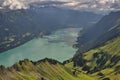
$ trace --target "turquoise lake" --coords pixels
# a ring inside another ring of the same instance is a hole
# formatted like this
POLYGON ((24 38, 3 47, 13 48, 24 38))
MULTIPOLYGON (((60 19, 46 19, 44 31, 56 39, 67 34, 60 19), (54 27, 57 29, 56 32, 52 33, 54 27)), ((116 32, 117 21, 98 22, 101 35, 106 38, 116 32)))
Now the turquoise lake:
POLYGON ((49 36, 45 36, 42 38, 37 38, 30 41, 20 46, 15 48, 2 53, 1 55, 0 53, 0 65, 3 65, 7 67, 13 65, 14 63, 19 61, 20 60, 27 59, 31 59, 29 60, 35 61, 46 58, 46 57, 49 58, 55 59, 62 62, 65 60, 69 59, 69 58, 73 57, 74 53, 75 55, 76 49, 75 49, 71 46, 76 43, 76 40, 78 36, 79 31, 82 29, 78 28, 67 28, 65 29, 61 29, 54 32, 50 35, 49 36))

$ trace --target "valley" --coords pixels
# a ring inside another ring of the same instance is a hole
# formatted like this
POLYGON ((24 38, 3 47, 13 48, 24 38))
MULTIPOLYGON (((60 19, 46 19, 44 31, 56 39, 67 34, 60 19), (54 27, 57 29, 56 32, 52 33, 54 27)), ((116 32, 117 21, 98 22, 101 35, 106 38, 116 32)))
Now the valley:
POLYGON ((55 7, 50 7, 38 8, 31 6, 31 8, 26 10, 23 9, 19 10, 0 10, 0 33, 1 31, 0 38, 0 53, 16 47, 21 45, 32 39, 37 37, 41 35, 41 32, 44 35, 49 35, 50 33, 60 29, 67 28, 86 28, 91 26, 97 22, 102 16, 103 15, 93 13, 91 12, 80 11, 68 9, 66 9, 55 7))
POLYGON ((66 8, 65 5, 66 3, 55 1, 37 2, 30 3, 26 9, 22 9, 23 5, 21 6, 22 3, 18 1, 13 5, 9 0, 4 3, 10 3, 5 6, 0 6, 0 64, 0 80, 120 80, 120 12, 118 9, 119 6, 116 3, 120 1, 112 1, 112 3, 109 3, 109 0, 100 2, 96 0, 92 2, 91 1, 89 6, 88 3, 82 3, 81 11, 76 9, 81 3, 76 3, 77 6, 72 6, 68 9, 68 4, 75 5, 71 3, 67 3, 66 8), (84 7, 88 7, 93 8, 90 10, 84 10, 84 7), (104 5, 109 6, 103 10, 102 6, 104 5), (117 10, 113 10, 113 6, 117 8, 117 10), (94 5, 96 3, 100 6, 94 5))

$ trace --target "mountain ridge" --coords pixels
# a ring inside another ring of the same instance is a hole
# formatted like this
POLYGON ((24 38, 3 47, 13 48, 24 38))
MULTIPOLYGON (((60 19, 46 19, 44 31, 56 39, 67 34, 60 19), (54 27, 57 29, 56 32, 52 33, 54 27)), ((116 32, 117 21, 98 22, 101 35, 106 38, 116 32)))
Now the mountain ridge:
MULTIPOLYGON (((6 68, 3 67, 5 66, 0 66, 0 79, 3 80, 58 80, 56 79, 63 80, 71 80, 69 79, 76 80, 80 80, 72 74, 71 71, 61 64, 59 64, 59 62, 55 60, 46 58, 37 62, 33 62, 28 60, 28 59, 21 61, 20 62, 13 65, 13 66, 6 69, 6 68)), ((87 78, 91 79, 88 77, 87 77, 87 78)))

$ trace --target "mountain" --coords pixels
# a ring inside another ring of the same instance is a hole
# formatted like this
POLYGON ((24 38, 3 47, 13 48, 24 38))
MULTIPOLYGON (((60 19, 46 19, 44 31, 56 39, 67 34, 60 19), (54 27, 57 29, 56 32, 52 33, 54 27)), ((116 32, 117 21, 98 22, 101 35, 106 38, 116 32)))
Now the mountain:
POLYGON ((70 63, 69 64, 73 63, 73 65, 76 70, 77 71, 75 72, 80 71, 92 76, 93 77, 97 79, 95 80, 114 80, 118 79, 119 80, 120 74, 120 35, 108 41, 102 45, 93 49, 89 50, 89 51, 82 54, 79 54, 73 57, 72 60, 66 62, 68 63, 66 64, 70 63))
MULTIPOLYGON (((71 73, 71 71, 59 62, 55 60, 46 58, 45 59, 35 62, 30 61, 26 59, 26 60, 21 61, 13 65, 12 67, 6 68, 3 66, 0 67, 0 80, 72 80, 70 79, 75 80, 79 80, 79 78, 78 78, 71 73)), ((81 75, 86 77, 83 79, 87 80, 86 79, 92 80, 92 78, 84 74, 81 75)))
POLYGON ((83 52, 87 52, 86 51, 96 47, 97 46, 98 46, 107 41, 110 39, 111 39, 117 36, 118 34, 119 36, 120 30, 120 13, 119 11, 117 12, 112 12, 109 14, 105 16, 97 23, 93 26, 83 31, 78 38, 78 44, 75 45, 79 48, 78 53, 78 54, 83 52))
POLYGON ((48 34, 51 34, 49 33, 58 29, 70 27, 88 27, 88 25, 93 25, 93 23, 97 22, 101 17, 101 15, 90 12, 82 12, 74 10, 58 8, 59 7, 52 7, 36 8, 32 6, 31 7, 30 9, 10 10, 8 10, 6 9, 0 10, 0 33, 1 31, 0 38, 0 52, 2 52, 18 46, 36 37, 41 36, 48 34))

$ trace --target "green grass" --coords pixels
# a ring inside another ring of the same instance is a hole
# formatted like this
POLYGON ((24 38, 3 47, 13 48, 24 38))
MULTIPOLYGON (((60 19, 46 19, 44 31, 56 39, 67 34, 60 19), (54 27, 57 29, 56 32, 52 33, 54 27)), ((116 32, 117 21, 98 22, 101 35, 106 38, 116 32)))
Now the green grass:
POLYGON ((3 75, 1 72, 0 77, 1 78, 3 78, 3 80, 41 80, 42 77, 48 80, 79 80, 77 77, 72 75, 71 73, 67 72, 66 67, 65 67, 59 63, 55 64, 53 64, 47 61, 39 62, 37 64, 33 64, 32 62, 24 60, 25 61, 19 62, 21 63, 16 63, 16 64, 15 66, 10 68, 10 72, 9 70, 5 70, 6 74, 5 76, 3 72, 3 75), (7 79, 4 78, 7 77, 7 79))
POLYGON ((81 73, 77 76, 80 80, 96 80, 96 79, 85 74, 81 73))
MULTIPOLYGON (((96 66, 100 67, 99 66, 97 63, 96 65, 96 61, 101 58, 102 60, 102 55, 105 55, 103 54, 99 54, 99 57, 95 58, 93 57, 94 53, 100 53, 101 51, 105 53, 106 55, 107 53, 106 57, 108 57, 106 63, 102 65, 105 66, 112 64, 110 62, 110 61, 113 56, 118 56, 119 58, 120 54, 120 37, 117 37, 107 42, 103 45, 94 49, 91 50, 83 54, 83 58, 86 60, 90 60, 91 61, 86 63, 86 64, 91 67, 93 67, 90 69, 94 69, 95 65, 96 66)), ((92 76, 96 78, 96 79, 100 79, 101 80, 105 78, 110 78, 110 80, 120 80, 120 73, 117 73, 117 71, 115 71, 115 67, 118 66, 120 66, 120 60, 118 60, 118 62, 113 66, 109 68, 109 67, 104 68, 106 69, 102 69, 102 70, 92 74, 92 76), (102 78, 96 74, 100 73, 98 72, 102 72, 104 75, 102 78)))
POLYGON ((85 80, 102 80, 106 78, 109 78, 111 80, 120 80, 120 69, 119 67, 116 71, 116 67, 120 66, 120 59, 119 61, 120 55, 120 36, 117 37, 109 41, 98 47, 96 47, 96 48, 82 54, 82 57, 81 55, 76 57, 75 57, 77 61, 79 60, 80 62, 82 58, 84 60, 86 61, 83 66, 77 66, 74 68, 75 67, 71 67, 73 66, 73 62, 70 62, 65 65, 68 68, 72 70, 70 71, 74 70, 72 71, 76 70, 78 71, 77 76, 80 78, 78 79, 85 80), (90 70, 89 71, 93 73, 87 74, 85 73, 88 71, 84 71, 82 70, 84 66, 89 66, 90 68, 90 70), (100 73, 104 75, 102 76, 100 76, 100 73), (115 59, 114 57, 115 55, 115 59), (116 61, 117 59, 117 63, 116 61))

